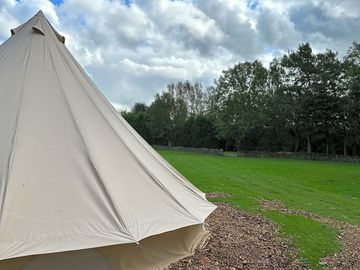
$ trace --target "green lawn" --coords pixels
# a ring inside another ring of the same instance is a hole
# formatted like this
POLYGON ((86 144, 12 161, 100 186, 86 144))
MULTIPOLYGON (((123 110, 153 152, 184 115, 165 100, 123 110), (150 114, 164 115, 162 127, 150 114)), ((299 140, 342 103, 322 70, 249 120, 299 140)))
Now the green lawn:
POLYGON ((279 225, 281 230, 300 251, 300 254, 306 263, 313 269, 320 269, 319 259, 338 250, 339 246, 336 240, 337 231, 333 228, 301 216, 291 216, 272 211, 261 211, 257 202, 258 198, 282 201, 288 208, 301 209, 351 223, 360 224, 360 164, 295 160, 273 159, 243 158, 168 151, 158 151, 186 177, 204 192, 218 191, 228 193, 232 195, 227 201, 243 209, 262 214, 270 218, 279 225))

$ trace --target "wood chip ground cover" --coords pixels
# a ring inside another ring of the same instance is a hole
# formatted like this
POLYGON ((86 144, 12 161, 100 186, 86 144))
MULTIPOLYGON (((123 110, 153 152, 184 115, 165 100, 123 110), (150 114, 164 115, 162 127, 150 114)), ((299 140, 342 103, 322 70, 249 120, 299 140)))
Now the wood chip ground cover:
POLYGON ((167 270, 225 270, 248 269, 305 269, 304 265, 299 261, 295 250, 290 248, 279 235, 277 231, 277 227, 271 222, 268 219, 244 212, 224 203, 217 203, 218 207, 209 217, 207 221, 211 235, 207 245, 202 249, 197 250, 194 256, 184 259, 170 266, 167 270))

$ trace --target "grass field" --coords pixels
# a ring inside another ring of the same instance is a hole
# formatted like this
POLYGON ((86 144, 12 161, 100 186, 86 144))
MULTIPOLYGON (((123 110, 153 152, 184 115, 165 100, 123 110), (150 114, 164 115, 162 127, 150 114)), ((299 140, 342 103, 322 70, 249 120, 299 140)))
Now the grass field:
POLYGON ((165 158, 195 185, 205 192, 211 192, 215 191, 228 193, 232 196, 224 200, 245 210, 262 214, 270 218, 279 225, 280 229, 292 243, 298 248, 303 259, 312 269, 322 269, 319 263, 320 258, 335 252, 340 248, 336 238, 337 233, 336 229, 302 216, 289 215, 274 211, 262 211, 259 206, 258 199, 277 200, 282 202, 287 207, 293 209, 301 209, 321 215, 351 223, 360 224, 360 164, 295 160, 244 158, 217 156, 182 152, 164 151, 158 151, 165 158))

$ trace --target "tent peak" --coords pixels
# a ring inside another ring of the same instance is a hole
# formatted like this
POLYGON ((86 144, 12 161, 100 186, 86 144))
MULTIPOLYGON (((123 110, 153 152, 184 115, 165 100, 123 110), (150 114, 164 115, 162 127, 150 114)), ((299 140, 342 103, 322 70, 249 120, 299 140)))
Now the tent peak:
POLYGON ((45 36, 44 27, 47 24, 54 33, 56 37, 60 42, 64 44, 65 42, 65 37, 58 33, 56 30, 47 19, 42 10, 39 10, 29 21, 17 27, 18 28, 11 29, 11 33, 12 37, 14 35, 22 29, 26 24, 30 23, 32 24, 32 28, 34 32, 39 33, 45 36), (38 18, 41 17, 43 18, 38 18))
POLYGON ((42 10, 40 10, 34 15, 37 16, 44 16, 45 18, 45 16, 42 10))

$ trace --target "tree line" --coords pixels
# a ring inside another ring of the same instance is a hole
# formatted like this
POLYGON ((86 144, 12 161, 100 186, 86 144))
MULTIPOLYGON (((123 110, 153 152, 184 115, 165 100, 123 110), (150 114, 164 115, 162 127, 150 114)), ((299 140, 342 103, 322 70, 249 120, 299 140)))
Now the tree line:
POLYGON ((309 43, 300 44, 296 50, 290 51, 278 58, 273 59, 268 68, 259 61, 241 62, 227 69, 205 90, 200 82, 192 83, 188 81, 169 84, 163 92, 156 95, 153 102, 148 106, 143 103, 136 103, 130 111, 123 111, 121 115, 151 144, 177 146, 220 148, 227 150, 253 150, 275 152, 279 151, 294 152, 302 151, 332 154, 357 155, 360 145, 360 43, 354 42, 341 60, 337 53, 329 49, 315 54, 309 43))

